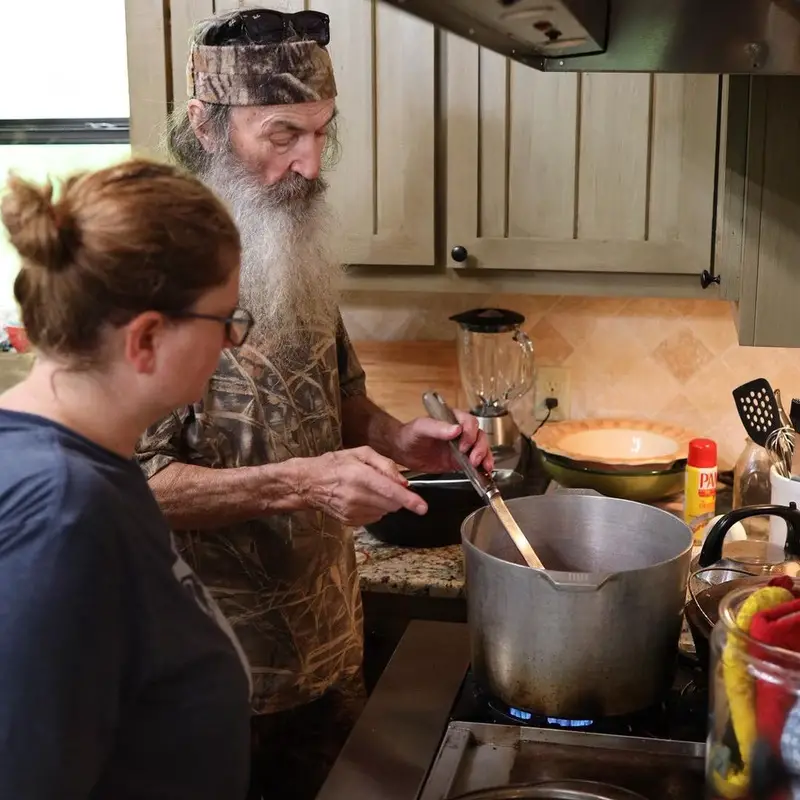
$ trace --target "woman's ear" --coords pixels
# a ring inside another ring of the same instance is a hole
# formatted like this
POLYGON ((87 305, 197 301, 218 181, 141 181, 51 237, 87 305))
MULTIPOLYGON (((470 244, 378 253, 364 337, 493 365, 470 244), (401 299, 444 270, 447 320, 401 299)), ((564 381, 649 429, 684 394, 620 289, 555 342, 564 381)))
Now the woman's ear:
POLYGON ((148 311, 137 316, 124 327, 125 337, 124 347, 126 359, 139 374, 153 374, 157 368, 158 360, 157 350, 159 343, 163 341, 163 335, 165 331, 165 321, 163 315, 154 311, 148 311))

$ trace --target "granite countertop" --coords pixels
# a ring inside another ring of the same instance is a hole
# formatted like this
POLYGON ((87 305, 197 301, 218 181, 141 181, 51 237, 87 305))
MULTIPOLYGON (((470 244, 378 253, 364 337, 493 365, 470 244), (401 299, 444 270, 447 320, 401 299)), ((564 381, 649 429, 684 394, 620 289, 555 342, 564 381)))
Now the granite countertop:
MULTIPOLYGON (((386 545, 363 529, 355 530, 354 536, 361 590, 367 592, 418 595, 441 598, 464 598, 464 579, 461 546, 457 545, 435 548, 414 548, 386 545)), ((682 514, 683 502, 682 495, 653 504, 678 515, 682 514)), ((717 513, 723 513, 730 509, 730 488, 720 487, 717 513)))
POLYGON ((464 581, 461 546, 457 545, 433 548, 415 548, 387 545, 363 529, 357 529, 354 536, 361 591, 449 598, 464 597, 464 581))

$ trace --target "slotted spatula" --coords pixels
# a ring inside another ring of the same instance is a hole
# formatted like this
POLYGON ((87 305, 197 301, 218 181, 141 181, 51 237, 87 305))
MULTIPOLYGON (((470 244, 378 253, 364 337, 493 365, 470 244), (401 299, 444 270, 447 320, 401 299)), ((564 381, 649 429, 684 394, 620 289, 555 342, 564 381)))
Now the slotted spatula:
POLYGON ((773 389, 766 378, 758 378, 740 386, 732 392, 742 423, 750 439, 760 446, 765 447, 771 434, 782 427, 780 413, 773 389))

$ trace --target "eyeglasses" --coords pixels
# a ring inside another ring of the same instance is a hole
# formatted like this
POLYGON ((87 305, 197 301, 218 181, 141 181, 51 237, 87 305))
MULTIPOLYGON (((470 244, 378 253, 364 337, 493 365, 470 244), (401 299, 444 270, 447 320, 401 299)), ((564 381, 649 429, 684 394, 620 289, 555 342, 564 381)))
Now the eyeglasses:
POLYGON ((245 308, 235 308, 231 315, 227 317, 187 311, 169 313, 167 316, 178 319, 198 319, 211 320, 224 324, 226 337, 234 347, 238 347, 244 344, 254 324, 254 318, 245 308))
POLYGON ((220 46, 240 44, 250 44, 261 45, 278 44, 292 37, 316 41, 320 46, 327 46, 330 41, 329 16, 319 11, 301 11, 289 13, 266 9, 249 9, 240 12, 226 22, 208 32, 202 44, 210 46, 220 46))

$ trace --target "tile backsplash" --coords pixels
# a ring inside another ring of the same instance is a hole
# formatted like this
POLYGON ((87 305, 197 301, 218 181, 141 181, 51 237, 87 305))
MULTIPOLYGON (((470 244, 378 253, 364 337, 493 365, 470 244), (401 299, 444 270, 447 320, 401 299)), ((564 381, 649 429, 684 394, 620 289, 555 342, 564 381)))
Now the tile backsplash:
MULTIPOLYGON (((473 307, 496 306, 514 309, 527 317, 524 327, 533 340, 537 365, 557 365, 570 369, 570 418, 637 415, 683 425, 718 442, 720 467, 731 467, 744 445, 745 436, 730 393, 737 386, 756 377, 766 377, 782 394, 787 409, 793 395, 800 396, 800 351, 792 349, 740 347, 737 342, 733 305, 719 301, 525 296, 433 295, 352 293, 346 296, 342 311, 351 337, 354 341, 454 340, 455 325, 447 320, 451 314, 473 307)), ((513 411, 522 429, 532 430, 532 394, 521 399, 513 411)))

